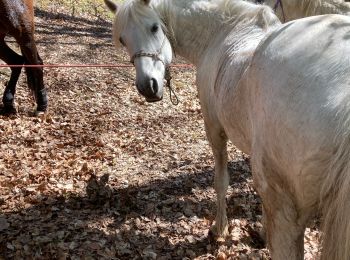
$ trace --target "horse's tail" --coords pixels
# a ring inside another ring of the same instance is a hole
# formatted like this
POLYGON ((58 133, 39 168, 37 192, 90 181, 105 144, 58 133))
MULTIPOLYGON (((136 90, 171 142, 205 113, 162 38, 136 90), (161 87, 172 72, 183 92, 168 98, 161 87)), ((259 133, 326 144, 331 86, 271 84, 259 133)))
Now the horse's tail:
POLYGON ((323 212, 322 228, 324 233, 323 236, 322 253, 321 260, 350 260, 350 136, 346 136, 343 140, 338 150, 333 157, 329 170, 321 191, 321 201, 323 212))

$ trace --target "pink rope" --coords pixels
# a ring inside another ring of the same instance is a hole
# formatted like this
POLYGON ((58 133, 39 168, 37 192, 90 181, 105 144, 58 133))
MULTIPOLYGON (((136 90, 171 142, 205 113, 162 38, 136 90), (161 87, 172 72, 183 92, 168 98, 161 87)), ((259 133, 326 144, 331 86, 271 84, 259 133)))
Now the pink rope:
MULTIPOLYGON (((128 68, 135 67, 131 64, 54 64, 34 65, 26 64, 18 65, 14 65, 0 64, 0 68, 17 68, 21 67, 30 68, 128 68)), ((181 67, 187 68, 191 68, 194 66, 190 64, 174 64, 169 66, 178 68, 181 67)))

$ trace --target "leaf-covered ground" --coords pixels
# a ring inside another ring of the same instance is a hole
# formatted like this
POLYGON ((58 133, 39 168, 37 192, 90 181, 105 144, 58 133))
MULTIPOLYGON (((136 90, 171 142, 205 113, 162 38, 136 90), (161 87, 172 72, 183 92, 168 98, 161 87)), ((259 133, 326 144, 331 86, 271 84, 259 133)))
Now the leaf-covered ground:
MULTIPOLYGON (((22 75, 17 94, 17 116, 0 118, 0 259, 227 259, 268 259, 269 255, 258 235, 261 225, 261 205, 252 183, 248 157, 230 145, 230 186, 227 198, 230 235, 225 243, 218 244, 208 238, 208 230, 215 216, 215 193, 212 187, 213 179, 213 157, 204 133, 203 122, 196 93, 194 68, 173 68, 173 86, 181 101, 178 106, 172 105, 167 92, 163 102, 148 105, 137 93, 133 85, 134 69, 130 68, 100 69, 96 68, 45 69, 45 81, 49 92, 50 106, 48 114, 44 117, 33 117, 34 103, 22 75)), ((111 42, 111 23, 107 21, 73 17, 57 13, 53 14, 42 10, 36 10, 38 48, 45 63, 120 63, 128 60, 124 52, 114 48, 111 42)), ((318 229, 312 228, 307 231, 305 252, 307 259, 313 259, 317 251, 318 229)), ((10 72, 4 68, 0 72, 1 92, 10 72)), ((9 42, 15 47, 10 37, 9 42)))

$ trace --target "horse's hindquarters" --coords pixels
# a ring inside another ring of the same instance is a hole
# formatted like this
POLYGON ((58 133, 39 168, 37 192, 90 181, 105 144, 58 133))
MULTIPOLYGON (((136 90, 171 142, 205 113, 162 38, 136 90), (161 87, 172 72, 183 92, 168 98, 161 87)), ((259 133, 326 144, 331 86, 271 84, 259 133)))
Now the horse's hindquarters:
MULTIPOLYGON (((299 241, 306 222, 317 210, 322 198, 320 196, 322 188, 332 173, 332 163, 335 152, 341 148, 344 138, 350 135, 350 110, 348 105, 350 101, 349 77, 350 73, 349 59, 350 55, 350 39, 348 35, 350 28, 350 18, 334 15, 308 18, 289 23, 276 30, 258 47, 247 76, 251 91, 252 153, 253 172, 255 183, 264 203, 264 208, 268 216, 275 219, 275 223, 268 223, 268 228, 273 236, 269 240, 276 245, 280 241, 285 241, 286 245, 278 248, 272 256, 276 259, 287 253, 284 249, 294 241, 299 241), (288 231, 291 236, 285 237, 288 231)), ((297 248, 294 252, 301 251, 297 248)))

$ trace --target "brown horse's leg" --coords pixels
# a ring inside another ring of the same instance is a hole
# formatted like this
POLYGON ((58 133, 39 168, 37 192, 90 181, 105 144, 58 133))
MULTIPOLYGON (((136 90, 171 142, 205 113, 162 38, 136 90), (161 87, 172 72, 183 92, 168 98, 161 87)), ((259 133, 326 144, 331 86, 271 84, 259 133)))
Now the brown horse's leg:
MULTIPOLYGON (((2 112, 6 114, 13 113, 17 112, 16 111, 14 105, 14 99, 16 90, 16 86, 19 76, 21 72, 21 67, 17 68, 11 68, 11 74, 10 79, 6 85, 5 92, 4 90, 3 100, 4 108, 2 112)), ((24 64, 24 58, 20 55, 15 52, 10 48, 8 46, 5 42, 4 39, 5 35, 0 35, 0 59, 1 59, 6 63, 10 65, 20 65, 24 64)))
MULTIPOLYGON (((43 79, 43 68, 27 68, 26 70, 27 74, 28 84, 30 88, 34 91, 35 98, 37 103, 37 112, 46 112, 48 103, 46 88, 45 90, 43 79)), ((20 44, 22 53, 25 59, 25 64, 36 65, 42 65, 43 63, 38 53, 32 33, 26 33, 21 35, 21 37, 17 39, 18 43, 20 44)))

